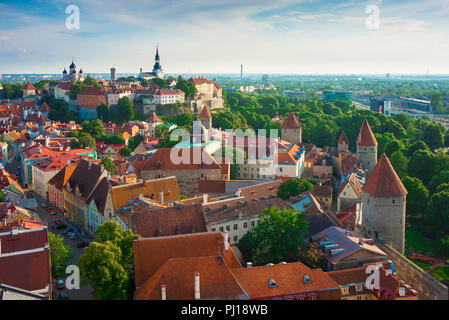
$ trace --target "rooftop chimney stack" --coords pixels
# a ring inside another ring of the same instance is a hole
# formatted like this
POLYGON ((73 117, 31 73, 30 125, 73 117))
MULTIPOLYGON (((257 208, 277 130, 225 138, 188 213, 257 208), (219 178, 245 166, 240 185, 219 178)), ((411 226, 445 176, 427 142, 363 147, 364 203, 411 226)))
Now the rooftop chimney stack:
POLYGON ((229 237, 228 232, 226 229, 224 232, 224 247, 225 251, 228 251, 229 247, 229 243, 228 239, 229 237))
POLYGON ((252 262, 247 262, 247 268, 252 268, 253 265, 252 262))
POLYGON ((203 204, 207 204, 208 202, 208 194, 203 194, 203 204))
POLYGON ((159 199, 160 203, 163 203, 164 201, 164 193, 165 192, 161 191, 159 193, 159 199))
POLYGON ((195 300, 199 300, 200 298, 200 274, 199 272, 195 272, 194 277, 194 294, 195 300))
POLYGON ((166 286, 167 285, 163 284, 161 286, 161 300, 166 300, 166 286))

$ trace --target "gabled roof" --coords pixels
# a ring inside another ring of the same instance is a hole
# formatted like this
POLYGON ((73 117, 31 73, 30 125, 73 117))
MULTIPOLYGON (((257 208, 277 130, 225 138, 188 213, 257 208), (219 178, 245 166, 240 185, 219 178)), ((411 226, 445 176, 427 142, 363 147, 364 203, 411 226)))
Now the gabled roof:
POLYGON ((166 285, 166 300, 194 300, 194 278, 195 272, 199 272, 200 278, 200 299, 217 299, 221 300, 246 298, 245 294, 233 276, 231 271, 220 255, 215 256, 178 258, 170 259, 150 278, 136 291, 136 300, 161 300, 161 285, 166 285))
POLYGON ((407 191, 395 171, 390 162, 385 154, 383 154, 372 171, 362 189, 362 191, 366 192, 372 196, 385 198, 400 197, 407 195, 407 191))
POLYGON ((377 146, 378 144, 371 129, 367 120, 365 119, 363 122, 356 141, 357 145, 362 146, 377 146))
POLYGON ((154 200, 159 200, 159 193, 162 191, 164 195, 163 203, 167 203, 177 201, 180 199, 176 177, 173 176, 164 178, 146 181, 138 183, 119 186, 116 186, 111 189, 111 196, 114 208, 114 210, 117 210, 123 206, 129 201, 135 197, 141 194, 144 196, 154 200))
POLYGON ((217 169, 221 170, 221 167, 212 156, 202 149, 199 158, 201 159, 196 159, 196 153, 193 148, 160 148, 147 159, 145 161, 140 170, 144 171, 147 170, 194 170, 199 169, 203 165, 203 169, 217 169), (179 160, 180 163, 173 163, 172 158, 179 160))
POLYGON ((202 109, 201 113, 199 117, 199 119, 211 119, 212 117, 207 106, 204 106, 202 109))
POLYGON ((363 198, 362 197, 362 187, 355 175, 353 172, 349 177, 341 186, 339 190, 339 195, 338 195, 339 197, 341 193, 348 184, 353 190, 359 199, 363 198))
POLYGON ((145 238, 141 238, 133 241, 134 262, 135 270, 135 280, 136 288, 140 287, 170 259, 179 258, 218 256, 222 257, 230 268, 241 268, 241 264, 232 251, 231 247, 226 251, 224 251, 224 239, 221 232, 207 232, 203 233, 198 233, 165 237, 145 238))
POLYGON ((290 294, 314 292, 322 290, 334 289, 338 292, 340 289, 336 282, 320 269, 311 269, 300 262, 295 263, 281 264, 277 264, 269 266, 261 266, 249 268, 244 268, 232 270, 234 276, 247 295, 252 299, 260 299, 290 294), (278 285, 270 288, 269 283, 270 278, 278 285), (304 276, 309 276, 310 282, 304 280, 304 276))
POLYGON ((181 234, 186 234, 198 232, 207 232, 206 225, 203 214, 203 209, 201 204, 195 204, 197 205, 178 206, 152 210, 143 210, 135 209, 131 219, 131 226, 134 233, 144 237, 148 237, 167 236, 181 234))
POLYGON ((107 200, 108 195, 111 188, 111 184, 108 180, 107 177, 104 177, 97 186, 92 194, 86 202, 87 206, 88 205, 93 201, 94 201, 96 206, 97 206, 98 211, 103 215, 107 200))
POLYGON ((45 101, 41 107, 41 112, 49 112, 51 110, 47 103, 46 104, 45 101))
POLYGON ((282 125, 282 128, 287 129, 294 129, 301 128, 301 126, 298 120, 292 111, 289 116, 287 118, 282 125))
POLYGON ((101 166, 90 162, 86 160, 81 159, 78 164, 68 181, 68 183, 72 189, 78 187, 82 197, 86 200, 89 198, 102 175, 101 166))

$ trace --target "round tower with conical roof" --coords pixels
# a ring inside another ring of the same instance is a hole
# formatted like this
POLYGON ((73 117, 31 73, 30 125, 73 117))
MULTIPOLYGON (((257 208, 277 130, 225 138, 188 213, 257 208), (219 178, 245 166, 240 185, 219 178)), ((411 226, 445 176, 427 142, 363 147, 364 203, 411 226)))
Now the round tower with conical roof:
POLYGON ((281 132, 281 138, 284 140, 289 142, 293 144, 297 144, 302 143, 302 128, 298 120, 294 114, 290 112, 290 114, 287 118, 282 125, 281 132))
POLYGON ((349 153, 349 142, 346 135, 344 131, 342 131, 340 136, 338 140, 338 151, 341 153, 349 153))
POLYGON ((405 248, 405 232, 406 210, 406 199, 407 191, 395 171, 390 162, 385 154, 383 154, 372 171, 362 189, 362 214, 361 225, 359 229, 370 237, 391 245, 396 250, 403 253, 405 248))
POLYGON ((368 175, 376 165, 377 161, 377 146, 378 144, 371 129, 367 120, 365 119, 362 125, 356 141, 357 149, 357 154, 358 158, 362 165, 364 169, 368 171, 368 175))
POLYGON ((212 128, 212 117, 207 106, 204 106, 199 117, 199 120, 204 127, 208 129, 212 128))

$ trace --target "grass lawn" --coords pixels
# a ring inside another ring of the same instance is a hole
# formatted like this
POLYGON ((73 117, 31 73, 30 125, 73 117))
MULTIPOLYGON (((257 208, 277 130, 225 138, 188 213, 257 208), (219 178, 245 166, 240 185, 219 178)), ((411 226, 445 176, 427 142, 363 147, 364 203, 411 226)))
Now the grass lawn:
POLYGON ((424 237, 421 233, 413 228, 406 228, 405 234, 406 242, 406 248, 410 250, 410 249, 416 252, 419 252, 425 255, 431 252, 435 255, 437 255, 437 246, 436 241, 434 241, 424 237))
POLYGON ((409 259, 411 261, 422 269, 427 272, 430 267, 431 267, 431 265, 420 261, 409 259))
POLYGON ((430 272, 431 275, 441 282, 449 282, 449 266, 440 266, 430 272))

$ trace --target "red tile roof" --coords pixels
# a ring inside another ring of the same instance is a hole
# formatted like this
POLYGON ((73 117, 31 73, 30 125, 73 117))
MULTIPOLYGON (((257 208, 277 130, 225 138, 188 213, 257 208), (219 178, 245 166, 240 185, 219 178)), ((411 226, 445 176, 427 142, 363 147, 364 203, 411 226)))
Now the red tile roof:
POLYGON ((301 128, 301 126, 295 115, 294 115, 292 111, 289 116, 287 118, 282 125, 282 128, 289 129, 294 129, 301 128))
POLYGON ((23 89, 28 90, 35 90, 35 88, 28 80, 26 84, 23 88, 23 89))
POLYGON ((349 142, 347 137, 344 131, 342 131, 340 136, 338 140, 338 144, 344 144, 349 145, 349 142))
POLYGON ((200 281, 200 299, 216 299, 223 300, 244 298, 246 296, 233 276, 231 271, 221 256, 198 257, 190 257, 178 259, 170 259, 147 281, 136 291, 136 300, 161 300, 161 285, 166 285, 166 300, 194 300, 194 281, 195 273, 199 271, 200 281))
POLYGON ((199 117, 199 119, 211 119, 212 117, 207 106, 204 106, 199 117))
POLYGON ((379 160, 373 170, 370 174, 367 180, 362 189, 362 191, 366 192, 372 196, 385 198, 400 197, 407 195, 407 191, 395 171, 390 162, 385 154, 383 154, 379 160))
POLYGON ((295 263, 277 264, 270 266, 262 266, 249 268, 245 268, 232 270, 234 276, 247 295, 252 299, 261 299, 279 296, 292 295, 303 293, 318 292, 322 290, 324 295, 326 291, 332 291, 332 295, 325 298, 339 300, 341 297, 341 292, 337 283, 330 277, 320 269, 311 269, 299 262, 295 263), (271 279, 276 283, 276 287, 269 287, 269 280, 271 279), (304 276, 308 276, 312 279, 310 283, 304 282, 304 276))
POLYGON ((357 145, 362 146, 377 146, 378 144, 371 129, 367 120, 365 119, 363 123, 356 141, 357 145))
POLYGON ((217 169, 221 170, 221 166, 217 163, 215 159, 203 149, 201 149, 198 158, 201 158, 196 160, 197 154, 194 148, 160 148, 145 161, 140 170, 142 171, 149 170, 195 170, 200 169, 202 164, 204 169, 217 169), (181 163, 176 163, 177 160, 181 163))
POLYGON ((180 258, 217 256, 219 255, 223 257, 229 268, 242 268, 230 247, 225 253, 224 248, 224 239, 221 232, 206 232, 204 233, 198 233, 165 237, 143 238, 134 241, 133 243, 135 274, 135 280, 136 288, 141 286, 166 263, 169 259, 180 258))

